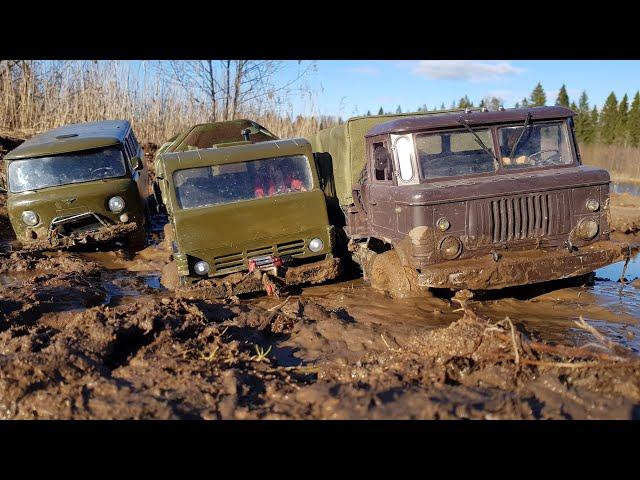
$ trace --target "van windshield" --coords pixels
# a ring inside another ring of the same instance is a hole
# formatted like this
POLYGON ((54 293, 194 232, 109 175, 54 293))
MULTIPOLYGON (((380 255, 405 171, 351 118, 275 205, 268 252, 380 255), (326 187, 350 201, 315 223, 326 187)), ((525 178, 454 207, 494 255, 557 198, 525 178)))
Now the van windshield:
POLYGON ((59 155, 11 161, 8 168, 9 191, 16 193, 50 187, 124 176, 126 172, 123 154, 118 146, 63 154, 59 155))
MULTIPOLYGON (((439 133, 419 134, 415 136, 416 149, 423 179, 458 176, 494 172, 497 168, 494 158, 478 142, 474 135, 466 130, 439 133)), ((473 129, 488 150, 493 152, 493 143, 490 131, 486 129, 473 129)))
POLYGON ((216 205, 306 191, 314 188, 308 158, 303 155, 294 155, 220 165, 207 166, 180 170, 174 172, 173 177, 176 195, 181 208, 185 209, 216 205))

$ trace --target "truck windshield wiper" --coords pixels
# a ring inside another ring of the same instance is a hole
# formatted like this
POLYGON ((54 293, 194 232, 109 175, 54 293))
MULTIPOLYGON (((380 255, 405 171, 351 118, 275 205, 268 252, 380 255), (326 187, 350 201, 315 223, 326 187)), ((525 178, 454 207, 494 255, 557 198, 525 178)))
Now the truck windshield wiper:
POLYGON ((495 153, 488 148, 464 118, 460 117, 458 121, 474 136, 476 141, 481 148, 492 157, 499 163, 499 160, 495 153))
POLYGON ((532 116, 531 113, 528 113, 524 124, 523 129, 513 146, 510 152, 508 157, 511 158, 515 152, 518 145, 523 136, 526 131, 532 116))

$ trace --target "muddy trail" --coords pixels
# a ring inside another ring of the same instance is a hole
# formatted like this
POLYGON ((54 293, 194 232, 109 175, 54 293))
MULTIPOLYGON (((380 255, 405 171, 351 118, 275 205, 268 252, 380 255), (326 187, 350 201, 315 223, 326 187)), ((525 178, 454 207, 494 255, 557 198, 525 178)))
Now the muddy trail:
MULTIPOLYGON (((440 292, 429 298, 393 299, 370 288, 360 277, 282 292, 279 297, 256 296, 224 300, 204 299, 186 292, 176 295, 162 287, 159 276, 171 257, 162 242, 162 217, 154 218, 150 246, 134 255, 115 248, 111 251, 13 252, 9 248, 13 238, 0 194, 0 419, 139 419, 381 419, 385 418, 448 419, 525 419, 640 418, 640 258, 635 256, 626 269, 624 282, 619 282, 623 266, 617 263, 578 280, 512 289, 472 297, 440 292)), ((632 216, 627 199, 620 204, 614 195, 612 211, 617 204, 632 216)), ((633 241, 634 228, 624 233, 622 226, 615 231, 633 241)))
POLYGON ((314 418, 640 418, 640 293, 633 281, 640 276, 640 263, 637 256, 626 270, 627 284, 617 282, 623 266, 617 264, 597 272, 595 277, 471 298, 441 294, 431 298, 396 300, 374 291, 359 278, 284 292, 279 298, 262 296, 224 301, 175 296, 160 285, 160 271, 170 258, 156 230, 153 245, 133 256, 122 251, 30 252, 0 253, 0 418, 176 418, 189 419, 314 418))

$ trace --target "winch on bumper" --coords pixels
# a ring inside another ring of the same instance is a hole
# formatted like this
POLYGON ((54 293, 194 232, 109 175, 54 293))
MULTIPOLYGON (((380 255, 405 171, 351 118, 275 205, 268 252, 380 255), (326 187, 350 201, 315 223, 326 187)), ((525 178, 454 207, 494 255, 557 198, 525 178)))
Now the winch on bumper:
POLYGON ((536 283, 584 275, 602 267, 628 258, 630 253, 629 245, 621 242, 601 241, 570 251, 566 249, 522 251, 506 251, 496 255, 487 255, 479 258, 445 262, 422 269, 418 276, 419 287, 479 290, 488 290, 536 283))

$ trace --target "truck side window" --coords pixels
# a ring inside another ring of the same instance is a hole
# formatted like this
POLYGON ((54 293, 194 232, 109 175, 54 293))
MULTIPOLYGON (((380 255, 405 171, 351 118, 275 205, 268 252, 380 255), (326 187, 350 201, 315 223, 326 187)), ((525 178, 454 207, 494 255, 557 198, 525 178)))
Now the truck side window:
POLYGON ((392 179, 391 170, 391 164, 389 152, 383 143, 375 143, 373 146, 373 153, 375 177, 376 181, 388 181, 392 179))

